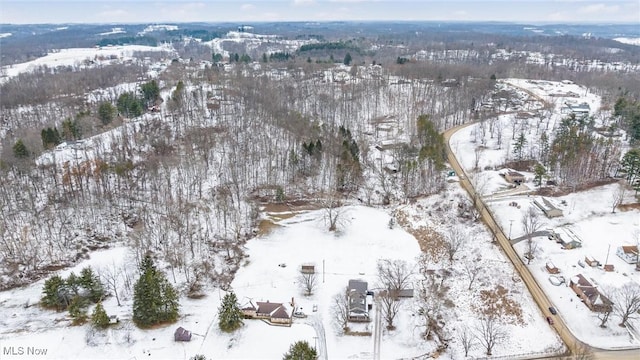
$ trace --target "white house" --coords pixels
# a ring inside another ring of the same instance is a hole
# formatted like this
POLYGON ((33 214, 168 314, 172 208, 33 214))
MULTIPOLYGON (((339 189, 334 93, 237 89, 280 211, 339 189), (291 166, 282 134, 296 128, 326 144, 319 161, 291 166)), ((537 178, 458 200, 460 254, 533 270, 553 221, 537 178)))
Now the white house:
POLYGON ((638 257, 639 255, 638 250, 638 246, 619 246, 616 251, 616 255, 622 259, 626 262, 630 264, 634 264, 638 262, 638 257))

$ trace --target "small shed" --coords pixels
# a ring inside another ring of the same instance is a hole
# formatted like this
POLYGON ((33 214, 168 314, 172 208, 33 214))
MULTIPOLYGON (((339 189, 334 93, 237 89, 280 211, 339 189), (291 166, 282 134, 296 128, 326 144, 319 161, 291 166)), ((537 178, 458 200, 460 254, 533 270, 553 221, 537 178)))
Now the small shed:
POLYGON ((593 267, 595 267, 599 265, 599 262, 592 257, 587 255, 586 257, 585 255, 585 263, 590 266, 593 267))
POLYGON ((604 270, 607 272, 613 272, 614 270, 614 265, 612 264, 605 264, 604 266, 604 270))
POLYGON ((177 328, 174 334, 174 340, 177 341, 190 341, 192 336, 191 332, 187 330, 182 327, 178 327, 180 328, 177 328))
POLYGON ((552 262, 547 262, 546 265, 546 269, 549 273, 553 274, 557 274, 561 272, 560 271, 552 262))
POLYGON ((314 274, 315 272, 315 265, 311 264, 305 264, 301 265, 301 273, 306 274, 314 274))

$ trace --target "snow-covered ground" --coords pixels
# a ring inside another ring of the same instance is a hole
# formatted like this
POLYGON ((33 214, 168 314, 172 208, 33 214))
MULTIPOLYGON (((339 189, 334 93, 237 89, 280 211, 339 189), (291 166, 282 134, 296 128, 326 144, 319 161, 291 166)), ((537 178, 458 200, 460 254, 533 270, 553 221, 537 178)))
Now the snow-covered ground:
MULTIPOLYGON (((636 210, 612 212, 614 197, 620 186, 616 183, 551 199, 563 212, 563 217, 548 219, 533 202, 534 198, 541 202, 541 198, 529 194, 536 188, 532 173, 522 172, 526 178, 525 184, 514 189, 496 170, 485 170, 478 173, 472 171, 475 161, 474 150, 478 144, 471 141, 480 125, 476 124, 462 129, 451 138, 452 149, 488 205, 506 234, 515 240, 524 234, 522 219, 528 208, 534 208, 539 216, 542 232, 568 226, 582 241, 582 248, 566 250, 554 241, 547 240, 547 236, 536 237, 537 249, 535 256, 528 267, 576 337, 582 341, 595 347, 609 349, 640 346, 640 334, 618 326, 619 320, 614 314, 605 328, 600 328, 597 313, 591 312, 568 286, 570 278, 581 274, 598 286, 601 292, 609 296, 625 283, 640 284, 640 273, 634 270, 634 265, 627 264, 615 254, 617 247, 624 245, 636 245, 640 239, 640 212, 636 210), (560 270, 567 283, 558 286, 553 285, 549 279, 550 275, 544 266, 550 261, 560 270), (592 256, 602 264, 613 264, 614 272, 605 272, 602 267, 582 267, 578 262, 585 263, 585 256, 592 256)), ((589 104, 593 115, 600 108, 600 98, 583 88, 569 82, 534 81, 521 79, 506 79, 505 83, 524 89, 554 105, 552 112, 542 125, 547 130, 553 130, 557 122, 566 116, 561 110, 566 101, 589 104), (569 98, 558 94, 572 94, 569 98)), ((511 115, 501 115, 497 120, 502 123, 504 144, 500 150, 496 145, 496 139, 489 139, 479 159, 479 169, 500 167, 511 154, 512 124, 515 118, 511 115)), ((523 259, 527 249, 526 241, 520 241, 513 246, 523 259)), ((623 203, 635 202, 633 192, 627 190, 623 203)), ((635 329, 640 329, 640 322, 636 321, 631 323, 635 329)))
POLYGON ((44 56, 28 62, 10 65, 2 67, 2 73, 8 78, 16 76, 21 73, 29 71, 38 67, 45 66, 53 68, 60 66, 71 66, 80 64, 86 60, 100 60, 104 59, 109 60, 111 56, 115 56, 119 59, 130 58, 134 52, 141 51, 166 51, 170 52, 174 51, 170 45, 158 46, 159 47, 139 45, 123 45, 119 46, 111 46, 96 48, 82 48, 62 49, 48 54, 44 56))
MULTIPOLYGON (((39 358, 91 359, 112 358, 187 359, 196 354, 204 354, 209 358, 242 359, 272 359, 281 357, 293 342, 303 339, 324 349, 322 338, 326 340, 326 359, 372 359, 373 340, 371 336, 342 336, 333 321, 331 306, 333 295, 343 292, 349 279, 361 279, 369 282, 369 288, 376 290, 376 264, 378 259, 401 259, 415 265, 420 249, 415 238, 397 226, 393 229, 388 228, 389 214, 382 210, 357 206, 345 208, 344 217, 347 221, 343 231, 336 234, 327 231, 322 210, 306 212, 282 221, 277 229, 270 234, 251 240, 247 245, 248 256, 231 285, 242 305, 252 301, 290 302, 293 297, 296 307, 308 315, 306 319, 295 319, 292 327, 275 327, 258 320, 245 320, 245 325, 233 334, 220 333, 217 326, 217 310, 224 292, 216 289, 203 299, 193 300, 185 298, 181 299, 181 316, 176 324, 149 330, 139 330, 130 323, 132 298, 130 292, 122 291, 122 307, 118 307, 113 296, 103 302, 107 313, 118 315, 122 321, 105 332, 93 333, 89 325, 71 326, 66 314, 40 309, 36 304, 39 300, 44 280, 25 288, 0 293, 0 303, 6 316, 0 320, 0 339, 4 348, 23 349, 30 347, 47 350, 47 355, 39 358), (314 263, 319 282, 314 295, 305 298, 296 280, 302 263, 314 263), (193 332, 193 341, 186 343, 173 342, 173 332, 179 325, 193 332)), ((492 281, 507 279, 522 306, 524 324, 508 325, 509 340, 496 346, 493 354, 507 356, 528 353, 548 352, 562 347, 556 335, 545 323, 522 283, 511 283, 512 270, 495 246, 491 246, 489 236, 480 230, 475 239, 485 238, 470 245, 464 252, 476 256, 481 253, 492 269, 491 274, 479 280, 479 286, 491 286, 492 281), (534 333, 537 339, 535 343, 529 342, 534 333)), ((382 337, 381 359, 414 357, 432 351, 433 343, 422 340, 415 299, 405 299, 396 321, 397 329, 391 332, 385 330, 382 337)), ((92 253, 91 259, 60 273, 65 276, 72 271, 78 274, 83 267, 90 265, 95 269, 126 265, 135 280, 133 265, 125 247, 92 253)), ((458 303, 446 316, 459 317, 447 320, 457 324, 473 324, 474 316, 468 313, 475 297, 468 295, 466 281, 455 276, 451 281, 451 296, 458 303)), ((441 358, 459 358, 461 348, 455 343, 441 358)), ((404 208, 412 217, 428 221, 422 210, 404 208)), ((476 346, 470 355, 482 356, 483 350, 476 346)), ((450 184, 453 194, 461 194, 456 184, 450 184)), ((373 323, 363 325, 363 330, 373 331, 373 323)))
POLYGON ((629 38, 621 37, 619 38, 614 38, 613 40, 626 44, 640 46, 640 38, 629 38))

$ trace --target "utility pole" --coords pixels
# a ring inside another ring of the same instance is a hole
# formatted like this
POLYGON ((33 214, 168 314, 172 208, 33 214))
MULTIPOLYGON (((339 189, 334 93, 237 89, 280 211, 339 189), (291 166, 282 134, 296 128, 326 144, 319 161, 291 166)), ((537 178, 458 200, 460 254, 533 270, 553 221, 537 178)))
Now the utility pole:
POLYGON ((607 265, 608 263, 608 259, 611 245, 609 244, 607 253, 606 258, 604 265, 607 265))
POLYGON ((324 284, 325 282, 325 259, 323 259, 322 272, 323 270, 322 281, 324 284))
POLYGON ((508 221, 510 221, 509 236, 509 240, 511 240, 511 234, 512 224, 514 220, 512 219, 510 220, 508 221))

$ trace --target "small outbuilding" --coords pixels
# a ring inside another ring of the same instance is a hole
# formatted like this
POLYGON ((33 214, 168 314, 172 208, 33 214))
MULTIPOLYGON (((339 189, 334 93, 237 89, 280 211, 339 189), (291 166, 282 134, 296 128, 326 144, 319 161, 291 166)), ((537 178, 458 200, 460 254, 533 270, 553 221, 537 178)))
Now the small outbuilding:
POLYGON ((178 327, 180 328, 177 328, 174 334, 174 340, 177 341, 190 341, 192 336, 191 332, 187 330, 182 327, 178 327))
POLYGON ((592 267, 596 267, 600 264, 599 263, 596 259, 591 256, 587 256, 589 255, 585 256, 585 263, 590 266, 592 267))
POLYGON ((522 184, 525 180, 525 176, 519 172, 513 171, 509 171, 505 172, 504 177, 505 175, 505 180, 511 183, 518 185, 522 184))
POLYGON ((546 270, 551 274, 556 274, 560 273, 560 270, 551 262, 547 262, 546 265, 546 270))
POLYGON ((551 218, 563 216, 563 211, 550 201, 542 196, 541 200, 535 198, 534 203, 548 218, 551 218))

